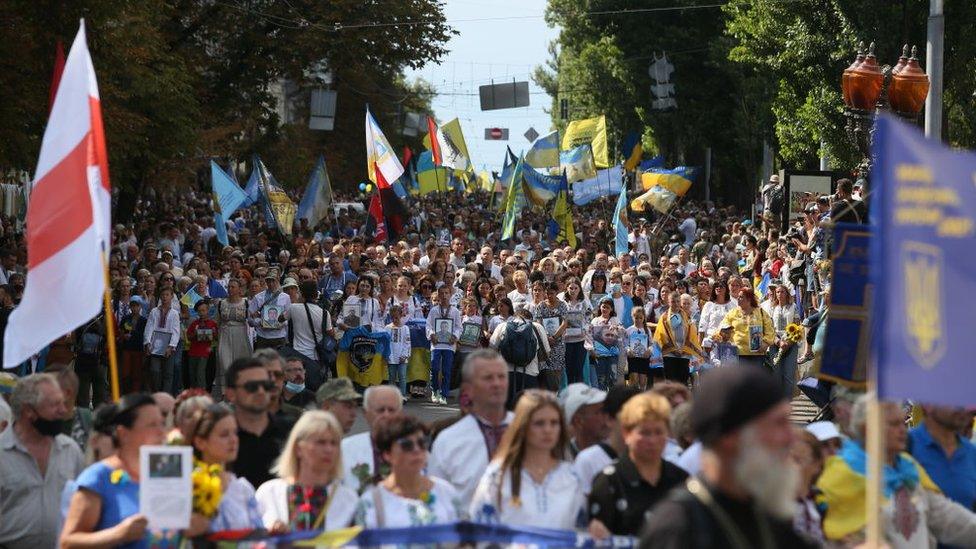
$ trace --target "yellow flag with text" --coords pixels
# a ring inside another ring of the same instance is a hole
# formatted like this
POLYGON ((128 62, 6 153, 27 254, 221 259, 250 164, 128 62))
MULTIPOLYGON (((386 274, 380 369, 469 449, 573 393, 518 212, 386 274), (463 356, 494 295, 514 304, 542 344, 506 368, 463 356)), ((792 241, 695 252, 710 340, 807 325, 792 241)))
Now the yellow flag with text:
POLYGON ((595 162, 596 168, 608 168, 610 164, 607 133, 605 116, 600 116, 582 120, 571 121, 565 130, 561 146, 564 152, 585 144, 590 144, 595 162))

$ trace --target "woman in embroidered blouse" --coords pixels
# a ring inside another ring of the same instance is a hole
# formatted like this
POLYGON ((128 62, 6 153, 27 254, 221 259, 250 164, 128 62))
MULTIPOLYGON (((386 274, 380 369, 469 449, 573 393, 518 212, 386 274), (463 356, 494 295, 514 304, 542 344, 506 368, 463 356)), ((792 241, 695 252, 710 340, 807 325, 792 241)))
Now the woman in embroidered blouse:
POLYGON ((375 426, 375 446, 390 467, 390 474, 377 484, 371 487, 360 497, 355 514, 355 523, 366 528, 378 528, 420 526, 453 522, 463 518, 459 493, 451 484, 439 478, 426 476, 424 472, 428 462, 429 428, 422 422, 413 416, 398 414, 375 426))
POLYGON ((524 392, 516 405, 514 418, 506 430, 493 460, 488 466, 475 491, 469 510, 470 518, 477 522, 494 524, 538 526, 560 529, 573 529, 580 523, 585 503, 581 482, 565 457, 569 439, 563 412, 554 394, 541 390, 530 389, 524 392))
MULTIPOLYGON (((112 431, 112 439, 117 453, 86 468, 77 479, 77 490, 72 497, 61 533, 60 546, 67 549, 84 548, 119 547, 134 549, 148 548, 150 543, 147 518, 139 512, 140 446, 163 444, 165 433, 162 412, 152 397, 144 393, 133 393, 125 396, 108 411, 107 428, 112 431)), ((208 521, 197 515, 192 516, 190 529, 185 532, 189 537, 205 532, 208 521)))
POLYGON ((372 296, 373 290, 372 278, 364 277, 358 280, 356 287, 356 294, 348 297, 344 303, 342 314, 339 318, 337 324, 343 331, 354 327, 370 325, 374 329, 378 329, 386 325, 381 316, 379 301, 372 296), (346 313, 352 308, 359 319, 359 323, 354 326, 346 325, 347 320, 346 313))
POLYGON ((259 529, 263 527, 260 511, 254 494, 254 488, 247 479, 237 476, 226 470, 227 464, 236 460, 239 446, 237 431, 237 423, 232 409, 227 404, 217 403, 198 410, 192 416, 192 428, 188 438, 192 443, 195 459, 195 468, 208 468, 212 466, 219 466, 222 494, 217 512, 210 522, 209 533, 230 530, 259 529))
POLYGON ((357 496, 353 490, 343 485, 341 481, 341 448, 342 428, 331 412, 316 410, 303 413, 292 429, 277 463, 272 470, 279 478, 267 481, 257 489, 256 497, 261 509, 264 526, 273 531, 331 530, 348 526, 352 522, 357 496))

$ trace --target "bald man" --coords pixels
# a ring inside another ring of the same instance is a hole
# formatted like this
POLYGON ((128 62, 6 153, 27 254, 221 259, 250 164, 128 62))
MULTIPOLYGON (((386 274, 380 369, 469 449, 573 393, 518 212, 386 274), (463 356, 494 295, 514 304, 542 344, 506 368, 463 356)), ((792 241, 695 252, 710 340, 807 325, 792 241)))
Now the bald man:
POLYGON ((370 431, 344 437, 341 447, 343 458, 344 478, 342 483, 361 494, 366 488, 382 479, 389 471, 375 446, 372 435, 375 431, 376 426, 388 418, 401 412, 403 403, 399 390, 391 385, 381 385, 367 388, 363 397, 364 415, 370 431))

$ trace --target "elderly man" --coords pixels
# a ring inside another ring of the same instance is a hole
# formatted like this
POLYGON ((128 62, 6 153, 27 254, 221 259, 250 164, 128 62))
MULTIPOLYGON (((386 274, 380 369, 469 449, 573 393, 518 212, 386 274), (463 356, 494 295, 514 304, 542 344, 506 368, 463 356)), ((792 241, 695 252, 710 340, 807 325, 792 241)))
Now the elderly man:
MULTIPOLYGON (((976 539, 976 514, 943 495, 927 473, 905 450, 908 437, 905 411, 898 402, 881 402, 880 407, 884 466, 882 502, 880 512, 884 540, 894 549, 934 547, 934 541, 955 546, 973 547, 976 539)), ((863 538, 867 520, 864 501, 867 489, 866 468, 867 458, 865 447, 867 410, 870 397, 866 395, 858 398, 852 406, 850 431, 854 434, 853 438, 844 441, 838 454, 828 459, 816 484, 820 492, 818 502, 825 511, 823 517, 823 533, 828 542, 842 544, 863 538)))
POLYGON ((467 508, 477 485, 500 442, 505 430, 514 416, 505 410, 505 403, 508 390, 508 367, 502 356, 492 349, 480 349, 468 354, 462 366, 462 392, 471 397, 471 412, 439 434, 432 446, 428 466, 428 475, 439 477, 451 483, 459 493, 462 508, 467 508))
POLYGON ((798 475, 790 459, 790 447, 794 440, 794 431, 790 421, 790 406, 773 376, 759 369, 739 367, 718 369, 703 376, 691 413, 693 428, 704 445, 700 475, 689 479, 685 487, 675 490, 656 507, 641 538, 640 548, 767 547, 816 547, 814 543, 794 532, 792 526, 798 475))
POLYGON ((363 398, 363 408, 366 421, 369 427, 368 431, 345 437, 341 444, 344 474, 343 481, 345 485, 361 494, 370 486, 382 479, 390 471, 373 441, 373 433, 379 424, 402 410, 402 400, 398 389, 391 385, 379 385, 366 388, 363 398))
POLYGON ((0 434, 0 532, 0 547, 37 549, 57 546, 60 521, 59 511, 62 492, 66 483, 76 477, 84 467, 84 460, 81 450, 71 438, 60 433, 66 410, 63 392, 52 374, 34 374, 21 379, 11 394, 13 425, 0 434))
POLYGON ((320 408, 333 414, 339 422, 344 432, 349 433, 355 423, 358 404, 362 397, 355 389, 351 381, 347 378, 334 378, 321 385, 316 394, 316 400, 320 408))

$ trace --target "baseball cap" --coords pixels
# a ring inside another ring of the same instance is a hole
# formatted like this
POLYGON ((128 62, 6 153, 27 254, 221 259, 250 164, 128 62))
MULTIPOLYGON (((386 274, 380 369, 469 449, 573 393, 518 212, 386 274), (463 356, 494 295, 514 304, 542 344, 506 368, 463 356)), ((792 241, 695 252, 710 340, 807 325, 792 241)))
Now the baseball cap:
POLYGON ((321 386, 316 393, 316 400, 319 405, 329 400, 342 401, 358 400, 362 399, 362 395, 357 392, 348 378, 335 378, 328 381, 321 386))
POLYGON ((282 289, 286 289, 290 287, 294 287, 297 288, 298 286, 297 282, 294 278, 288 277, 284 279, 284 282, 282 286, 282 289))
POLYGON ((841 435, 837 427, 833 422, 827 421, 819 421, 808 424, 804 429, 814 435, 821 443, 831 439, 840 438, 841 435))
POLYGON ((577 411, 582 407, 588 405, 603 403, 607 396, 606 392, 600 390, 585 384, 577 382, 569 385, 560 392, 559 399, 564 409, 567 421, 571 421, 577 411))

